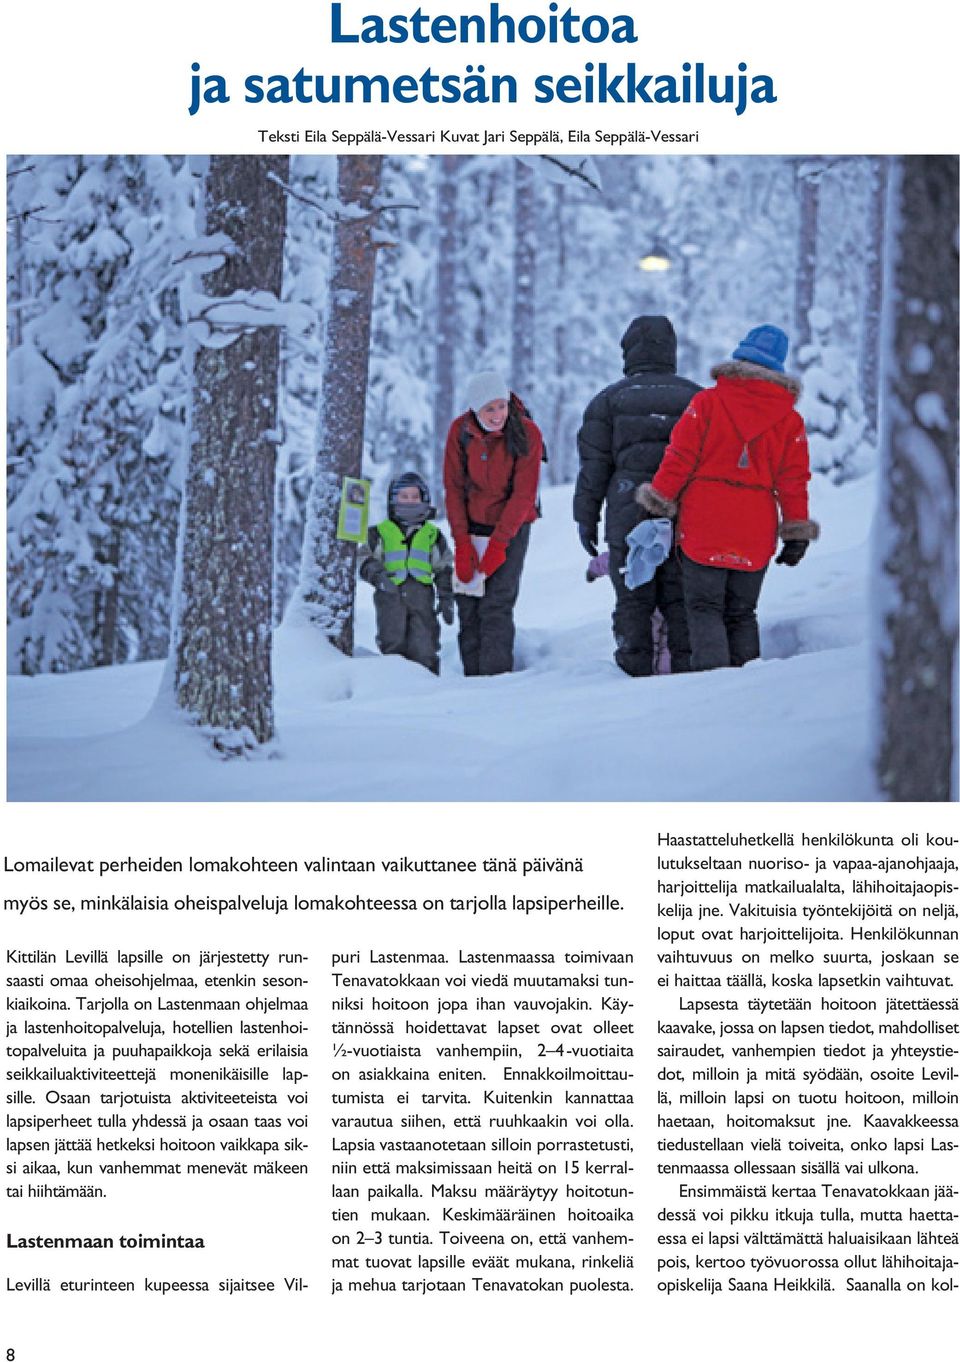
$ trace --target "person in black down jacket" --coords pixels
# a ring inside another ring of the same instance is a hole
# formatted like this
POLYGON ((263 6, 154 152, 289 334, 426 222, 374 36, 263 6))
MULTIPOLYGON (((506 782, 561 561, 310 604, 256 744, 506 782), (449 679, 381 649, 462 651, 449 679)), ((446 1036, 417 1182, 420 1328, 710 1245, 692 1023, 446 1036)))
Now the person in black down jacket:
POLYGON ((622 338, 625 377, 602 390, 588 404, 578 436, 580 467, 575 489, 573 509, 583 547, 592 558, 597 554, 601 510, 606 502, 605 537, 609 547, 609 572, 616 596, 613 623, 616 663, 631 676, 651 675, 653 664, 652 614, 658 607, 666 623, 672 672, 690 671, 690 650, 679 565, 674 553, 660 566, 649 583, 631 590, 626 587, 621 571, 627 559, 626 535, 648 514, 635 501, 636 488, 654 478, 675 425, 700 386, 676 374, 676 335, 668 317, 640 315, 631 322, 622 338))

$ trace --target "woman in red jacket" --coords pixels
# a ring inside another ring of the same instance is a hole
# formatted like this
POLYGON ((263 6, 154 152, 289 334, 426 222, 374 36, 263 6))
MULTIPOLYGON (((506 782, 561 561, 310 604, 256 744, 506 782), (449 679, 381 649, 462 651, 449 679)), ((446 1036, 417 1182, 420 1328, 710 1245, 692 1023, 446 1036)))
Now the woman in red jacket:
POLYGON ((804 422, 794 406, 801 390, 799 380, 783 373, 789 340, 781 329, 768 325, 752 329, 727 361, 711 370, 717 385, 697 393, 676 426, 654 480, 638 488, 637 501, 654 516, 678 516, 677 533, 694 670, 742 665, 760 655, 756 608, 765 571, 780 539, 784 542, 776 562, 795 567, 820 529, 808 516, 809 455, 804 422))
POLYGON ((456 594, 459 614, 459 648, 465 676, 492 675, 513 671, 514 613, 531 524, 537 517, 537 491, 543 447, 542 435, 499 374, 485 370, 472 376, 466 387, 467 410, 453 421, 446 439, 443 473, 447 515, 454 542, 456 577, 465 584, 478 573, 484 577, 482 596, 456 594), (481 556, 476 550, 474 536, 488 540, 481 556))

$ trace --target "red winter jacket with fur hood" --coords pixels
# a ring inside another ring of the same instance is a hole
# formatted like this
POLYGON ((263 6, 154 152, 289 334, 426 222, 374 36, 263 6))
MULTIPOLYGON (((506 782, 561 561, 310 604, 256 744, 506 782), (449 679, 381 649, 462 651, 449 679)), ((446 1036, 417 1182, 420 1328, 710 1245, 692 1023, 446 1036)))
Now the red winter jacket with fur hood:
POLYGON ((814 540, 819 533, 816 523, 808 519, 809 452, 803 419, 794 407, 801 388, 797 379, 746 361, 729 361, 712 369, 715 386, 697 393, 674 428, 656 477, 638 490, 637 499, 652 515, 673 517, 679 509, 677 542, 689 558, 704 565, 747 571, 764 569, 775 552, 778 534, 783 540, 814 540))

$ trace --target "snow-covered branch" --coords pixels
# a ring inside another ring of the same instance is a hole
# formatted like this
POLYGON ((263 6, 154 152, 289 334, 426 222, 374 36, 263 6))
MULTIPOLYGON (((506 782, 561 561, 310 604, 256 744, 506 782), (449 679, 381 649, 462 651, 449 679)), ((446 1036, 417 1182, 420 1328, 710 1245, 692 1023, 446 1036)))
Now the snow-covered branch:
POLYGON ((49 219, 38 216, 47 210, 50 205, 41 205, 34 208, 28 208, 19 212, 8 214, 6 221, 11 222, 18 221, 23 222, 30 221, 53 225, 62 225, 63 219, 59 218, 49 219))
POLYGON ((240 335, 260 327, 283 327, 299 333, 305 332, 315 319, 311 309, 301 304, 281 302, 272 292, 258 290, 239 290, 222 297, 193 293, 185 297, 188 332, 199 345, 207 348, 220 349, 229 345, 240 335))
POLYGON ((225 264, 227 258, 239 254, 236 244, 226 233, 221 232, 185 241, 179 244, 180 253, 170 260, 171 267, 183 266, 192 273, 199 275, 216 271, 225 264))
POLYGON ((376 219, 379 214, 384 212, 405 209, 419 211, 419 205, 414 203, 395 202, 375 203, 370 211, 364 210, 356 204, 346 204, 338 200, 332 200, 327 203, 297 191, 273 173, 269 173, 267 178, 295 200, 313 208, 334 223, 351 227, 361 227, 376 219))

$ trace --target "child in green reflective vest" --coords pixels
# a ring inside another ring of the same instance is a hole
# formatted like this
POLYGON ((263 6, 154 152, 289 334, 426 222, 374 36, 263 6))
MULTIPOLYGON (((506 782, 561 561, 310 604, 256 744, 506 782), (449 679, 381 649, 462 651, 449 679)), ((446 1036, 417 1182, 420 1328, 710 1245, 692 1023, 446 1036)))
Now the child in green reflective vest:
POLYGON ((452 581, 453 555, 445 538, 432 519, 437 510, 430 503, 429 487, 416 472, 407 472, 392 480, 388 488, 388 517, 368 531, 368 542, 359 548, 359 575, 374 588, 378 649, 384 654, 397 654, 440 674, 440 628, 438 616, 451 626, 455 620, 452 581))

